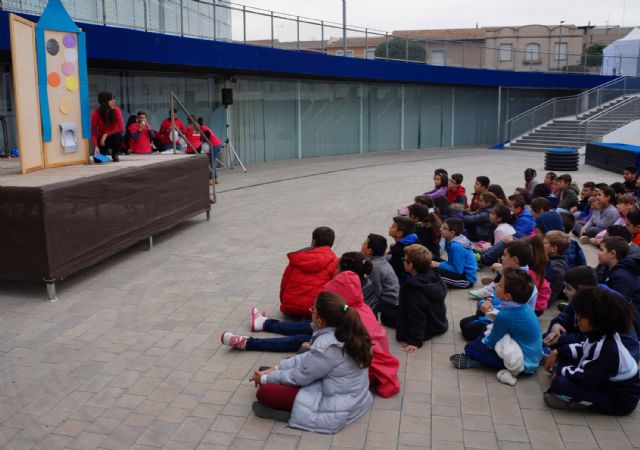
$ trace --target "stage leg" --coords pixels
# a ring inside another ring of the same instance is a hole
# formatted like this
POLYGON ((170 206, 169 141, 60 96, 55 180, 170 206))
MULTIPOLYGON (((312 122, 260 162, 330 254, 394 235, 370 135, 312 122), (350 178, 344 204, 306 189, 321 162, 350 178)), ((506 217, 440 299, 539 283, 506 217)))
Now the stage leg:
POLYGON ((148 245, 146 250, 149 251, 153 249, 153 236, 149 236, 148 240, 147 241, 148 245))
POLYGON ((206 221, 210 221, 211 214, 211 210, 209 208, 206 212, 206 221))
POLYGON ((47 281, 46 284, 48 301, 52 303, 57 302, 58 300, 56 293, 56 288, 55 281, 47 281))

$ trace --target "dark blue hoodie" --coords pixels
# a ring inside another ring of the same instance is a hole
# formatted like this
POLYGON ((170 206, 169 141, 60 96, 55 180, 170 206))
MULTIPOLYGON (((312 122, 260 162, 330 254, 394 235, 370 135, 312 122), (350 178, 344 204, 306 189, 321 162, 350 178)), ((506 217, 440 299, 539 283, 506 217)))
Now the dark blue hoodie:
POLYGON ((535 229, 536 225, 535 220, 531 215, 529 209, 525 208, 519 216, 515 220, 513 226, 516 232, 515 235, 516 238, 529 237, 535 229))

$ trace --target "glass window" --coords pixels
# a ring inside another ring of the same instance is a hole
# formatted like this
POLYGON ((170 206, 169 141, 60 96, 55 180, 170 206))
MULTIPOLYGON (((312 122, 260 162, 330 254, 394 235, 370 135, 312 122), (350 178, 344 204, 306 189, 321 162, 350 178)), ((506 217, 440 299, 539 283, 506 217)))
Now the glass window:
POLYGON ((540 60, 540 45, 535 43, 531 43, 526 45, 525 50, 525 62, 539 62, 540 60))
POLYGON ((554 51, 555 59, 556 61, 563 60, 567 60, 567 43, 561 43, 555 43, 554 46, 554 51))
MULTIPOLYGON (((346 56, 349 57, 354 57, 354 51, 352 50, 347 50, 346 52, 346 56)), ((335 54, 337 56, 343 56, 345 55, 344 50, 337 50, 335 54)))
POLYGON ((514 58, 512 57, 513 53, 513 48, 512 44, 502 44, 499 48, 499 61, 502 62, 506 61, 510 61, 514 58))
POLYGON ((439 50, 432 50, 432 55, 431 64, 436 65, 444 65, 445 63, 445 51, 441 49, 439 50))

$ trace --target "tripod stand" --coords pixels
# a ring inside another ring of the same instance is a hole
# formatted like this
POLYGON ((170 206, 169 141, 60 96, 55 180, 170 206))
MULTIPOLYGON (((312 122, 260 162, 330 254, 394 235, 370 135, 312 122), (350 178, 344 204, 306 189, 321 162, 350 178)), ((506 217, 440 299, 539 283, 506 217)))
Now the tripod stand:
POLYGON ((233 169, 235 160, 236 165, 240 165, 244 172, 247 173, 247 170, 235 149, 229 137, 229 129, 230 127, 228 113, 228 108, 229 107, 225 106, 225 116, 226 136, 222 152, 226 152, 226 159, 228 168, 233 169))

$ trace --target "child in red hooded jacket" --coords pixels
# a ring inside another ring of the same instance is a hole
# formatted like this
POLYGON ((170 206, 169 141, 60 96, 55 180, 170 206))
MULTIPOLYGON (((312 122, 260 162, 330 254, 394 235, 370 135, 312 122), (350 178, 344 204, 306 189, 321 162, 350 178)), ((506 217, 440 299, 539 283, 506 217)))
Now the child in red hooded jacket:
POLYGON ((311 246, 288 254, 289 263, 282 276, 280 292, 280 311, 286 315, 299 316, 310 318, 312 313, 308 309, 313 305, 316 298, 328 281, 336 274, 337 257, 331 248, 335 239, 335 233, 331 228, 323 226, 315 229, 312 234, 311 246))

